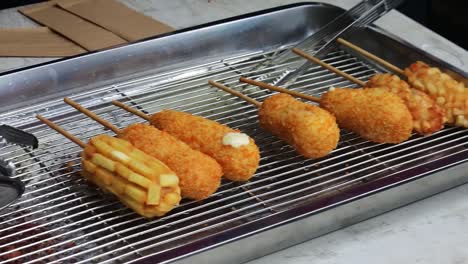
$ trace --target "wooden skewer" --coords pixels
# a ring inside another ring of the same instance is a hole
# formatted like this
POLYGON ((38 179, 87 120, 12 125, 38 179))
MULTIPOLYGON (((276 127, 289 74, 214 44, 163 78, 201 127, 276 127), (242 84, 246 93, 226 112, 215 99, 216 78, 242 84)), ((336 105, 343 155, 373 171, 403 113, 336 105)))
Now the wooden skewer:
POLYGON ((261 107, 261 103, 252 98, 249 97, 237 91, 231 89, 219 83, 212 80, 209 80, 208 82, 209 84, 218 88, 226 92, 236 96, 246 101, 247 102, 252 104, 259 108, 261 107))
POLYGON ((39 115, 36 115, 36 119, 37 118, 51 128, 55 130, 78 145, 83 148, 85 148, 86 144, 82 141, 71 134, 56 124, 49 120, 39 115))
POLYGON ((275 86, 262 82, 253 80, 243 77, 242 76, 239 80, 242 82, 247 83, 263 88, 284 93, 289 94, 293 96, 301 98, 315 102, 320 103, 320 98, 293 91, 283 88, 275 86))
POLYGON ((295 48, 294 47, 293 52, 329 70, 361 86, 365 86, 365 82, 362 81, 348 74, 343 72, 332 66, 309 54, 299 49, 295 48))
POLYGON ((405 75, 404 70, 390 63, 363 49, 341 38, 337 38, 337 42, 355 51, 372 60, 373 60, 382 65, 388 69, 399 74, 404 75, 405 75))
POLYGON ((112 101, 112 104, 125 110, 142 118, 148 121, 150 121, 150 116, 147 115, 141 111, 140 111, 125 104, 119 101, 114 101, 116 100, 112 101))
POLYGON ((115 133, 117 134, 121 134, 122 132, 120 129, 109 122, 101 118, 94 113, 88 109, 82 106, 76 102, 68 98, 64 98, 64 101, 76 109, 80 112, 83 113, 92 119, 98 122, 104 126, 105 127, 111 130, 115 133))

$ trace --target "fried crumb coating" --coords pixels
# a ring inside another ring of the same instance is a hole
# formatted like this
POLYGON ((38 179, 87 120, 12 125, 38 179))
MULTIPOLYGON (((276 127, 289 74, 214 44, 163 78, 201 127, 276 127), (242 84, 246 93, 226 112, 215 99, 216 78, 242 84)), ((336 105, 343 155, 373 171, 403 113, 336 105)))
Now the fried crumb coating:
POLYGON ((219 187, 222 174, 222 168, 214 159, 205 154, 193 149, 188 145, 167 133, 149 125, 143 124, 133 124, 124 129, 122 133, 119 137, 128 141, 136 147, 146 153, 160 160, 175 172, 179 177, 182 197, 191 199, 200 200, 206 198, 215 192, 219 187))
POLYGON ((259 165, 260 156, 258 148, 253 139, 249 137, 249 143, 246 145, 235 147, 223 144, 223 138, 228 133, 240 133, 240 130, 235 130, 214 121, 187 113, 171 110, 165 110, 151 116, 151 124, 184 142, 193 148, 200 151, 213 158, 223 167, 224 177, 230 180, 237 181, 247 181, 254 175, 259 165))
POLYGON ((387 74, 376 74, 366 83, 366 87, 377 87, 382 88, 399 96, 407 106, 413 118, 413 130, 417 133, 423 135, 428 135, 440 130, 443 128, 445 120, 445 112, 433 99, 423 92, 410 87, 406 81, 400 79, 398 76, 386 73, 387 74))
POLYGON ((337 88, 326 93, 322 96, 320 105, 335 115, 340 127, 353 132, 368 140, 379 143, 399 143, 406 140, 410 137, 413 126, 412 116, 401 98, 394 94, 389 92, 384 89, 378 88, 350 89, 348 88, 337 88))
POLYGON ((448 123, 457 126, 468 127, 468 90, 462 82, 458 82, 450 76, 441 72, 437 67, 431 67, 423 62, 417 61, 404 70, 409 82, 414 88, 426 93, 441 107, 445 110, 445 118, 448 123))
POLYGON ((325 110, 315 106, 301 102, 286 94, 277 94, 268 98, 263 102, 259 111, 259 118, 261 126, 288 143, 294 147, 298 153, 308 158, 319 158, 325 156, 337 147, 339 139, 339 130, 334 116, 325 110))

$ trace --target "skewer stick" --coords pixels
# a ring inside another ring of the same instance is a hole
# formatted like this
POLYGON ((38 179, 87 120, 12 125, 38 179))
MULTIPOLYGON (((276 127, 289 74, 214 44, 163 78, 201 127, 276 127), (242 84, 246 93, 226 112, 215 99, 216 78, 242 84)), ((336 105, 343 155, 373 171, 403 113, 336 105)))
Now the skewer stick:
POLYGON ((341 38, 337 38, 337 42, 349 48, 378 63, 382 65, 388 69, 399 74, 404 75, 405 75, 404 70, 403 70, 396 66, 365 50, 341 38))
POLYGON ((37 118, 51 128, 55 130, 70 140, 78 145, 83 148, 85 148, 86 144, 82 141, 71 134, 56 124, 49 120, 39 115, 36 115, 36 119, 37 118))
POLYGON ((66 103, 78 110, 79 112, 83 113, 92 119, 98 122, 104 126, 105 127, 111 130, 115 133, 120 135, 122 131, 120 129, 109 122, 101 118, 91 111, 74 101, 69 98, 65 97, 67 98, 64 98, 65 103, 66 103))
POLYGON ((342 71, 341 71, 334 67, 309 54, 299 49, 295 48, 294 47, 293 52, 317 64, 345 78, 352 82, 353 82, 361 86, 365 86, 365 82, 362 81, 342 71))
POLYGON ((119 101, 114 101, 116 100, 112 101, 112 104, 125 110, 142 118, 148 121, 150 121, 150 116, 147 115, 141 111, 140 111, 125 104, 119 101))
POLYGON ((289 94, 293 96, 301 98, 315 102, 320 103, 320 98, 293 91, 283 88, 275 86, 262 82, 253 80, 243 77, 242 76, 239 80, 242 82, 247 83, 263 88, 284 93, 289 94))
POLYGON ((218 88, 224 91, 240 98, 246 101, 247 102, 252 104, 259 108, 261 107, 261 103, 252 98, 245 95, 237 91, 231 89, 219 83, 212 80, 209 80, 208 82, 209 84, 218 88))

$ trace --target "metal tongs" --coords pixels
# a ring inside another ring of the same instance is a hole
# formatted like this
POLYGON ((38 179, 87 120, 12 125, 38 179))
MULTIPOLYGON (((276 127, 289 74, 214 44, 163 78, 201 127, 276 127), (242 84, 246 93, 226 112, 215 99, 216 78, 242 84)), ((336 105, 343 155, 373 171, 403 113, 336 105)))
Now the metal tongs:
MULTIPOLYGON (((338 38, 344 38, 350 35, 356 30, 368 26, 397 6, 401 4, 405 0, 363 0, 355 6, 333 20, 303 41, 295 46, 295 48, 303 49, 317 58, 321 59, 339 45, 335 40, 338 38)), ((312 66, 312 62, 306 62, 299 67, 287 70, 271 84, 281 86, 287 86, 295 80, 299 76, 312 66)), ((272 59, 268 65, 276 65, 280 64, 290 57, 294 56, 290 50, 272 59)))
MULTIPOLYGON (((13 177, 16 173, 16 168, 13 162, 0 159, 0 210, 4 208, 20 197, 24 193, 25 187, 22 181, 13 177)), ((38 147, 38 141, 36 137, 31 134, 10 126, 4 125, 0 125, 0 148, 12 144, 34 149, 38 147)))

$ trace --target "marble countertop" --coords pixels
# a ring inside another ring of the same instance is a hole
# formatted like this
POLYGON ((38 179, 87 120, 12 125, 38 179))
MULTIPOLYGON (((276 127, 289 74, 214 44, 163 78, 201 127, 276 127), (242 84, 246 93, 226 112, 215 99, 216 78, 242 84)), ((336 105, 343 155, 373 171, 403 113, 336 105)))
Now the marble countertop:
MULTIPOLYGON (((468 184, 459 187, 365 221, 275 253, 249 262, 250 264, 303 263, 329 264, 334 263, 417 263, 468 263, 468 251, 465 247, 468 243, 468 184)), ((178 29, 246 13, 301 1, 279 0, 174 0, 170 1, 158 0, 120 0, 138 10, 156 18, 178 29)), ((468 70, 468 52, 396 11, 392 11, 375 23, 381 27, 457 67, 468 70)), ((36 24, 19 14, 15 9, 0 10, 0 28, 32 26, 36 24)), ((51 60, 54 58, 0 58, 0 72, 51 60)), ((328 0, 320 1, 347 8, 356 4, 358 0, 328 0)))

